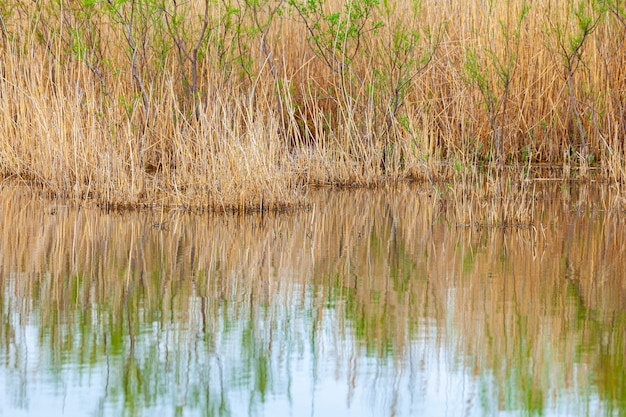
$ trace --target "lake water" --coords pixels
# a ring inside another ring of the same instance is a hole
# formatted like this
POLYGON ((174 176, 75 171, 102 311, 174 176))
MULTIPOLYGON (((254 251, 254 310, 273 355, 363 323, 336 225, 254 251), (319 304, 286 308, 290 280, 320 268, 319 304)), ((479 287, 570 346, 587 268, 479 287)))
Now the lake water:
POLYGON ((404 185, 382 190, 320 190, 311 192, 312 209, 286 214, 235 216, 192 215, 179 212, 107 213, 97 209, 73 209, 58 203, 24 197, 18 190, 2 190, 0 200, 0 416, 385 416, 626 415, 626 223, 610 187, 591 185, 551 187, 536 201, 533 225, 505 229, 462 226, 447 214, 426 188, 404 185))

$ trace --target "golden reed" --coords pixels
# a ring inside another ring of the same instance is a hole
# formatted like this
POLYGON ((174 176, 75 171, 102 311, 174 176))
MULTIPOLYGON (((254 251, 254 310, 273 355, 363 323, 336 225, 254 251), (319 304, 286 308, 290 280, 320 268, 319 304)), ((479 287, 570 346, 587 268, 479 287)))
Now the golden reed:
POLYGON ((502 181, 500 167, 508 165, 560 167, 557 176, 587 176, 591 169, 617 183, 626 177, 623 140, 626 135, 626 53, 623 47, 626 29, 623 11, 611 1, 471 1, 374 2, 364 0, 320 2, 316 12, 279 1, 213 3, 194 0, 175 7, 155 0, 128 2, 61 1, 50 4, 12 0, 2 6, 0 36, 0 174, 51 195, 113 207, 174 206, 204 210, 260 210, 288 208, 305 204, 305 186, 313 184, 374 185, 390 179, 428 179, 433 184, 453 178, 457 197, 461 191, 458 173, 489 165, 487 183, 502 181), (311 25, 316 17, 322 25, 311 25))

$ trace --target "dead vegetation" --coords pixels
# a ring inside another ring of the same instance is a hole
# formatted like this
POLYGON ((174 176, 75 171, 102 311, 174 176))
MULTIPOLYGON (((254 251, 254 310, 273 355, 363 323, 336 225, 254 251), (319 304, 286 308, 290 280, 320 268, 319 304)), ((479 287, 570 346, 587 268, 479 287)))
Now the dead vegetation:
POLYGON ((486 223, 527 222, 524 211, 533 204, 532 185, 524 174, 537 165, 549 165, 563 178, 602 178, 619 185, 625 177, 626 57, 623 5, 609 1, 471 2, 429 0, 399 4, 367 0, 298 2, 225 0, 217 3, 195 0, 177 4, 157 0, 28 2, 13 0, 2 5, 0 35, 0 174, 53 196, 110 207, 164 206, 217 211, 282 209, 305 205, 307 185, 374 185, 401 179, 429 180, 444 205, 454 201, 461 222, 473 222, 467 205, 493 211, 486 223), (504 169, 509 164, 519 167, 515 172, 504 169))

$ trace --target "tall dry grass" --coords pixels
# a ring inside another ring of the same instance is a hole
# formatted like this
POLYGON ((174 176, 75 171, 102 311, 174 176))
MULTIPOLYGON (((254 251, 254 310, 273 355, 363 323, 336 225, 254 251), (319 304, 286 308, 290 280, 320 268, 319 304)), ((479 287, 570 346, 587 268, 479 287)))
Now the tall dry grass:
MULTIPOLYGON (((620 1, 473 1, 371 2, 364 0, 319 2, 318 15, 293 7, 300 2, 189 1, 177 6, 155 0, 124 2, 27 2, 12 0, 2 6, 0 61, 0 170, 3 176, 39 187, 46 193, 113 206, 166 205, 220 210, 280 208, 303 204, 303 186, 311 184, 376 184, 390 178, 447 179, 454 163, 465 167, 545 164, 562 167, 571 176, 586 176, 589 168, 598 168, 603 176, 618 182, 624 180, 625 92, 624 13, 620 1), (349 17, 344 7, 365 8, 370 14, 349 17), (332 24, 332 15, 355 30, 350 32, 332 24)), ((500 181, 500 170, 490 170, 491 183, 500 181)))

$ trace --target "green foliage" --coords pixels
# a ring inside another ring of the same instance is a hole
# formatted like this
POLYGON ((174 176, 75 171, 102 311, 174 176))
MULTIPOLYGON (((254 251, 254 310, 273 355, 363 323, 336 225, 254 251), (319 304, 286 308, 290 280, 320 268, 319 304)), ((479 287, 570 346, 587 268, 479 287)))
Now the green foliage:
POLYGON ((568 108, 566 116, 568 125, 568 134, 570 146, 574 147, 574 141, 578 138, 580 142, 580 149, 584 160, 586 160, 588 151, 587 134, 583 126, 583 122, 574 85, 574 78, 579 68, 584 62, 583 51, 592 34, 596 30, 602 14, 602 2, 594 4, 585 0, 581 0, 576 3, 572 1, 568 4, 569 8, 569 15, 567 19, 558 20, 549 18, 547 30, 548 34, 552 34, 555 39, 556 48, 555 53, 560 56, 563 66, 564 79, 568 95, 568 108))
POLYGON ((421 2, 413 1, 411 10, 413 14, 404 20, 398 20, 396 10, 397 4, 390 4, 385 0, 382 9, 383 19, 389 30, 390 38, 382 52, 384 57, 379 70, 379 80, 386 84, 387 94, 389 98, 389 106, 387 110, 390 116, 394 118, 403 103, 406 92, 416 77, 430 62, 440 41, 442 34, 441 27, 435 31, 426 24, 416 27, 414 22, 421 18, 421 2))
POLYGON ((576 3, 570 3, 570 18, 558 21, 548 20, 548 31, 552 32, 555 38, 557 47, 557 51, 561 56, 566 72, 566 77, 570 77, 576 70, 582 59, 583 48, 590 36, 596 28, 599 21, 599 15, 594 7, 584 0, 581 0, 576 3))
POLYGON ((496 108, 497 100, 494 90, 482 61, 478 56, 478 52, 473 49, 468 49, 465 54, 464 71, 468 83, 478 88, 484 99, 484 104, 488 113, 492 114, 496 108))
POLYGON ((371 19, 378 5, 379 0, 350 0, 346 2, 341 10, 326 11, 326 0, 288 0, 289 4, 297 13, 305 23, 308 34, 307 40, 309 45, 324 61, 333 71, 342 72, 350 65, 363 43, 363 37, 367 32, 376 31, 382 26, 382 21, 371 19))
POLYGON ((604 11, 608 11, 615 16, 622 25, 626 27, 626 1, 622 0, 597 0, 596 5, 600 10, 604 11))
MULTIPOLYGON (((492 131, 492 142, 497 160, 501 164, 505 157, 504 153, 503 134, 502 130, 505 123, 507 108, 507 104, 513 79, 518 63, 518 53, 521 40, 521 31, 523 23, 530 9, 530 5, 523 1, 518 14, 512 24, 502 20, 498 20, 499 34, 499 43, 503 43, 504 47, 497 50, 483 46, 494 44, 495 33, 489 31, 481 49, 469 47, 466 51, 463 69, 467 83, 479 90, 492 131)), ((508 2, 505 7, 511 7, 508 2)))

